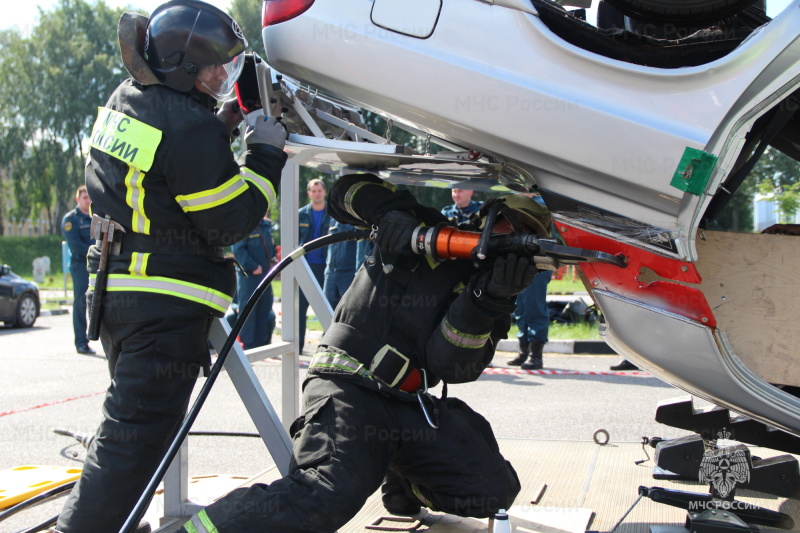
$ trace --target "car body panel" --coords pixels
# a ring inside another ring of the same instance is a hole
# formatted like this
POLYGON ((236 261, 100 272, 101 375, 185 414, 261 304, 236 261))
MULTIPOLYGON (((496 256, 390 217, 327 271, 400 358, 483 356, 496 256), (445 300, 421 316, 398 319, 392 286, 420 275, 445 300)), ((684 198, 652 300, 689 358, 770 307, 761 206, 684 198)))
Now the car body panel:
MULTIPOLYGON (((444 1, 434 33, 425 40, 377 27, 370 19, 372 1, 317 0, 302 16, 263 30, 268 62, 280 72, 330 92, 355 104, 414 126, 469 149, 476 149, 523 168, 542 189, 608 212, 621 213, 644 226, 663 228, 675 240, 674 250, 664 250, 684 259, 696 260, 693 238, 701 214, 735 159, 749 125, 765 110, 769 101, 800 86, 798 75, 800 0, 770 23, 768 31, 757 31, 729 55, 706 65, 676 69, 651 68, 610 59, 569 44, 554 34, 537 17, 525 12, 471 0, 444 1), (706 151, 720 158, 704 195, 695 196, 669 185, 687 147, 706 151)), ((602 217, 590 222, 603 226, 602 217)))
POLYGON ((8 324, 17 322, 17 310, 19 301, 22 296, 26 294, 32 295, 35 300, 36 306, 36 317, 38 317, 40 312, 40 303, 38 286, 33 282, 26 280, 15 274, 5 265, 3 265, 4 269, 0 273, 0 320, 8 324))
MULTIPOLYGON (((701 279, 696 241, 701 218, 738 163, 748 134, 759 133, 755 122, 775 107, 787 114, 796 110, 779 108, 800 88, 800 0, 794 0, 777 18, 758 29, 724 57, 701 65, 668 69, 643 66, 610 59, 568 43, 550 30, 525 1, 444 0, 431 36, 420 38, 376 26, 370 18, 372 0, 318 0, 301 16, 262 31, 270 67, 302 83, 389 119, 488 158, 490 164, 475 167, 484 173, 475 188, 483 188, 493 177, 511 188, 539 186, 566 245, 625 257, 626 267, 581 263, 581 277, 608 322, 604 337, 619 353, 664 381, 800 437, 800 401, 758 375, 742 361, 760 357, 761 353, 736 354, 730 320, 719 325, 715 313, 721 302, 708 300, 709 287, 719 279, 701 279), (710 161, 707 170, 695 177, 685 158, 710 161), (502 168, 514 169, 513 178, 504 183, 502 168)), ((300 148, 290 139, 287 150, 301 163, 324 161, 332 167, 347 165, 348 154, 310 141, 300 148)), ((438 169, 420 164, 426 156, 415 156, 415 180, 435 186, 438 169)), ((778 296, 782 307, 800 298, 800 288, 790 282, 778 296)), ((371 162, 381 177, 388 180, 401 165, 383 158, 383 163, 371 162)), ((737 260, 744 269, 759 258, 742 255, 737 260)), ((459 176, 452 172, 440 181, 450 188, 459 176)), ((784 354, 800 367, 800 355, 784 354)))

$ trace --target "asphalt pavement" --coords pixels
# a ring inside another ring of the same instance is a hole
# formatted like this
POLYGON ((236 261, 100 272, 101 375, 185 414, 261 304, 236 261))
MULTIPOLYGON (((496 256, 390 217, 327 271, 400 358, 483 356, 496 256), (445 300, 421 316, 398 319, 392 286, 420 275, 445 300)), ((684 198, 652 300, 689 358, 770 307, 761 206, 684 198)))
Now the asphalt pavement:
MULTIPOLYGON (((590 441, 597 429, 609 432, 611 442, 640 442, 643 436, 677 437, 687 433, 658 424, 652 419, 658 401, 686 394, 644 373, 612 373, 607 368, 618 360, 617 356, 545 354, 545 370, 559 373, 530 373, 505 366, 514 353, 498 352, 490 369, 475 383, 449 386, 449 394, 463 399, 490 421, 498 438, 590 441)), ((41 316, 33 328, 24 330, 7 328, 0 329, 0 360, 3 368, 0 391, 0 470, 26 465, 79 466, 85 451, 76 440, 53 433, 54 427, 91 435, 100 419, 103 394, 109 383, 106 361, 102 355, 86 356, 75 353, 72 343, 71 315, 41 316)), ((220 474, 252 475, 271 465, 272 461, 260 439, 237 437, 198 437, 190 437, 189 475, 220 474)), ((195 430, 222 432, 254 432, 254 427, 227 376, 222 374, 195 424, 195 430)), ((280 362, 268 360, 254 364, 254 369, 267 394, 280 413, 280 362)), ((0 524, 0 532, 15 531, 32 522, 25 520, 0 524)), ((99 343, 91 343, 101 353, 99 343)))

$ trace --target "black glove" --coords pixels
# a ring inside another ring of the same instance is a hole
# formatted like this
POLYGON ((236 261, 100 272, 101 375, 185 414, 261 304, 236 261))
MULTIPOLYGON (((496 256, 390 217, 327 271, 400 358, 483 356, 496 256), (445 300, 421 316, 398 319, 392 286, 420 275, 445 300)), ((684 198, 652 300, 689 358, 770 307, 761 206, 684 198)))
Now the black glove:
POLYGON ((378 230, 376 241, 381 253, 388 254, 412 254, 412 237, 414 229, 419 225, 418 220, 411 213, 404 211, 393 210, 387 212, 379 219, 378 230))
POLYGON ((486 273, 482 276, 487 276, 485 283, 485 291, 490 298, 499 299, 511 298, 517 295, 530 285, 534 277, 538 272, 536 266, 526 257, 520 257, 515 254, 511 253, 504 257, 500 255, 495 261, 492 271, 486 273))

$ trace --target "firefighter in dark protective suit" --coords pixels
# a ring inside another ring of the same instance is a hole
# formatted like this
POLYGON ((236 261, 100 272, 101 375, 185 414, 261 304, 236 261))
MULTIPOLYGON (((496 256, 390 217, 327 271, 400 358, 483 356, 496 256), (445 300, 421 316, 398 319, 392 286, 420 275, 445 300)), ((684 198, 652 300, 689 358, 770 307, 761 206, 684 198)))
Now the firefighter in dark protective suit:
MULTIPOLYGON (((292 424, 293 454, 288 475, 270 485, 259 484, 236 490, 210 505, 183 526, 187 533, 265 531, 286 532, 334 532, 358 513, 369 496, 383 484, 383 504, 393 514, 413 515, 425 507, 462 516, 487 517, 510 505, 521 488, 515 471, 501 455, 489 422, 455 397, 432 397, 425 390, 441 381, 450 384, 475 381, 492 359, 498 340, 507 337, 515 296, 529 284, 538 270, 527 258, 508 253, 480 267, 465 258, 437 263, 428 257, 411 253, 413 230, 423 222, 427 227, 447 221, 437 210, 419 205, 407 191, 398 191, 371 174, 340 177, 331 192, 329 208, 334 219, 360 227, 378 225, 376 261, 366 261, 336 310, 333 324, 325 333, 311 363, 303 389, 304 413, 292 424)), ((533 221, 530 226, 548 227, 533 221)))
POLYGON ((241 113, 227 102, 215 116, 215 105, 229 93, 241 69, 247 44, 236 22, 219 9, 198 0, 175 0, 159 6, 149 19, 129 12, 121 17, 119 31, 123 62, 133 77, 120 84, 100 111, 90 139, 91 151, 85 174, 95 216, 109 218, 122 228, 114 234, 123 236, 107 256, 105 292, 100 289, 101 247, 94 245, 89 252, 91 307, 102 301, 99 335, 107 357, 112 380, 104 401, 103 419, 88 450, 83 471, 58 520, 57 530, 66 533, 110 533, 119 531, 151 477, 185 415, 192 388, 200 371, 211 364, 206 339, 212 318, 224 315, 236 290, 233 262, 223 256, 222 248, 245 238, 264 216, 275 197, 286 156, 282 150, 287 132, 276 119, 262 120, 245 133, 246 150, 236 162, 230 147, 231 133, 241 121, 241 113))

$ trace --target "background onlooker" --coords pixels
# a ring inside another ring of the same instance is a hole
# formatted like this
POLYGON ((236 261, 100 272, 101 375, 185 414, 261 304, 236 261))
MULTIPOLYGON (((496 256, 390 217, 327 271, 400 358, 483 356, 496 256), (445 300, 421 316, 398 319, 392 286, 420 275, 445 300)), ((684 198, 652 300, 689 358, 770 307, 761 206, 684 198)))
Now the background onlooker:
MULTIPOLYGON (((327 247, 327 259, 324 277, 324 294, 334 310, 353 280, 357 269, 363 261, 362 257, 359 261, 359 242, 351 240, 332 244, 327 247)), ((331 219, 328 234, 340 233, 357 229, 353 226, 331 219)))
POLYGON ((93 356, 96 352, 88 345, 87 330, 87 312, 86 293, 88 289, 89 277, 86 259, 89 248, 94 242, 91 236, 91 224, 92 218, 90 212, 91 201, 85 185, 80 185, 75 194, 76 207, 63 217, 61 229, 71 254, 70 270, 73 284, 73 317, 74 339, 77 353, 93 356))
MULTIPOLYGON (((268 218, 264 218, 252 232, 243 240, 233 245, 232 249, 236 260, 246 275, 237 270, 237 290, 236 301, 240 312, 260 283, 266 276, 270 269, 275 256, 275 251, 271 237, 272 224, 268 218)), ((274 298, 271 284, 265 291, 247 319, 240 332, 239 337, 245 349, 249 349, 270 344, 275 325, 276 317, 272 308, 274 298)))
POLYGON ((537 274, 530 285, 521 293, 517 297, 517 306, 514 314, 519 331, 517 335, 519 342, 519 353, 515 359, 508 361, 509 366, 519 366, 527 370, 538 370, 543 368, 543 349, 548 340, 550 318, 547 300, 547 288, 552 276, 551 271, 542 271, 537 274), (526 362, 527 357, 531 359, 526 362))
POLYGON ((482 202, 473 201, 472 198, 475 191, 467 189, 454 189, 451 190, 451 194, 454 204, 443 208, 441 211, 448 219, 454 220, 457 225, 467 221, 472 214, 477 213, 482 205, 482 202))
MULTIPOLYGON (((302 245, 315 239, 326 235, 331 222, 331 219, 327 212, 326 191, 324 183, 319 179, 312 179, 307 186, 307 192, 310 202, 298 210, 299 236, 299 244, 302 245)), ((326 257, 326 250, 322 248, 306 254, 305 258, 320 287, 324 287, 324 280, 326 257)), ((305 344, 306 316, 309 304, 301 289, 299 297, 299 344, 301 353, 305 344)))

